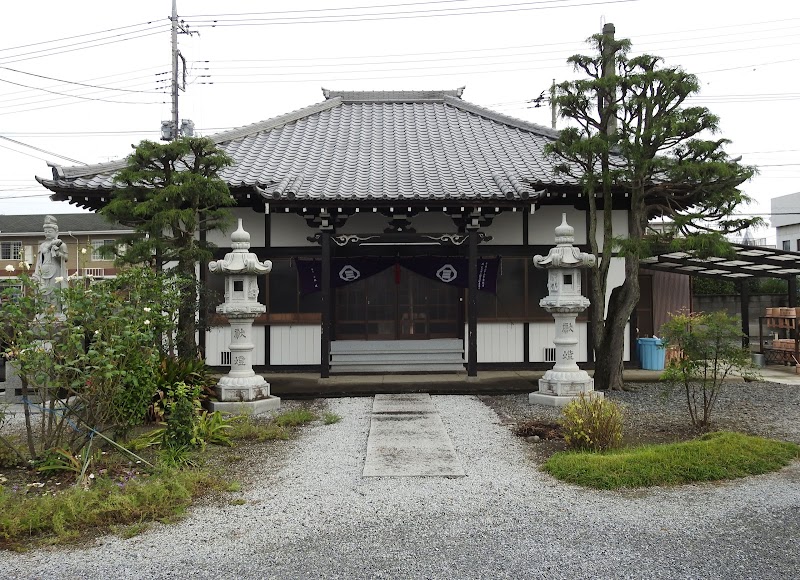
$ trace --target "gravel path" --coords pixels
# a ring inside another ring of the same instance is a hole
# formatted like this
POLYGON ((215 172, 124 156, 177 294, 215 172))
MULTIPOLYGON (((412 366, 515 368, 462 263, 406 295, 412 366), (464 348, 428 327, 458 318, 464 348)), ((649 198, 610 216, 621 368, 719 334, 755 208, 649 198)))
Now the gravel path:
MULTIPOLYGON (((0 553, 0 575, 6 578, 537 578, 785 578, 800 577, 800 463, 776 473, 727 483, 619 492, 592 491, 560 483, 538 470, 528 444, 512 435, 495 412, 472 395, 432 397, 468 475, 460 478, 361 478, 372 398, 328 400, 329 409, 344 418, 339 424, 309 428, 281 452, 255 458, 243 491, 230 497, 246 499, 246 505, 199 506, 180 524, 156 527, 135 539, 104 537, 88 548, 56 549, 27 554, 0 553)), ((509 411, 524 412, 518 397, 498 397, 509 411)))

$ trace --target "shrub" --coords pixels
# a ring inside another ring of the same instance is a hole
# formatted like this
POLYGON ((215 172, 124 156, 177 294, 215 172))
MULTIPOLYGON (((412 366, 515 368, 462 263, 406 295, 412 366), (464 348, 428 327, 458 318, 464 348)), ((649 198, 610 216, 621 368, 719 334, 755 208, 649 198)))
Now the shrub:
POLYGON ((622 414, 618 405, 612 401, 595 396, 585 396, 582 392, 579 397, 564 407, 559 423, 563 429, 565 441, 570 449, 604 451, 618 447, 622 440, 622 414))
POLYGON ((678 312, 662 328, 661 332, 666 346, 675 346, 682 353, 680 357, 671 361, 662 376, 669 386, 681 385, 685 393, 691 421, 696 428, 707 429, 710 425, 712 412, 725 380, 731 374, 738 374, 752 378, 757 378, 756 368, 751 358, 749 348, 742 346, 742 335, 740 319, 719 311, 708 313, 678 312))
POLYGON ((92 282, 83 278, 71 278, 67 288, 56 290, 59 303, 63 305, 64 317, 54 315, 37 284, 27 274, 19 277, 23 290, 0 308, 0 340, 6 347, 6 356, 14 360, 19 370, 23 393, 28 405, 38 412, 26 414, 27 453, 30 459, 37 459, 47 449, 60 448, 74 453, 83 447, 90 432, 86 427, 99 431, 113 430, 123 433, 143 421, 156 387, 155 377, 160 353, 160 333, 169 328, 169 319, 149 304, 163 304, 167 291, 160 276, 144 269, 130 269, 120 273, 116 279, 92 282))
POLYGON ((214 396, 214 388, 217 380, 212 376, 209 368, 202 359, 180 358, 170 355, 166 355, 161 358, 157 380, 156 392, 149 410, 150 419, 154 421, 163 421, 168 413, 168 409, 174 402, 176 397, 175 390, 177 385, 182 384, 198 388, 198 399, 201 403, 214 396))

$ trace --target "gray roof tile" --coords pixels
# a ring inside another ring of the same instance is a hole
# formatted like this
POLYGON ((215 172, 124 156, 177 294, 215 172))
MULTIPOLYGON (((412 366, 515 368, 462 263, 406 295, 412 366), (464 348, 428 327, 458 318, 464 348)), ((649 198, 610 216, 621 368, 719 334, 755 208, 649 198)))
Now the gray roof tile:
MULTIPOLYGON (((131 228, 107 220, 104 216, 94 213, 73 213, 71 214, 52 214, 57 220, 60 234, 97 231, 108 231, 131 232, 131 228)), ((0 215, 0 233, 4 234, 21 233, 34 233, 43 231, 44 215, 0 215)))
MULTIPOLYGON (((393 92, 325 91, 326 101, 269 120, 211 136, 235 161, 220 174, 232 187, 258 187, 270 199, 332 200, 457 199, 483 200, 536 198, 538 188, 576 184, 571 178, 554 174, 553 165, 544 155, 544 147, 557 136, 557 131, 513 118, 461 100, 461 89, 454 91, 403 91, 393 92)), ((126 162, 77 167, 54 167, 54 180, 40 180, 50 190, 99 191, 113 189, 113 176, 126 162)))

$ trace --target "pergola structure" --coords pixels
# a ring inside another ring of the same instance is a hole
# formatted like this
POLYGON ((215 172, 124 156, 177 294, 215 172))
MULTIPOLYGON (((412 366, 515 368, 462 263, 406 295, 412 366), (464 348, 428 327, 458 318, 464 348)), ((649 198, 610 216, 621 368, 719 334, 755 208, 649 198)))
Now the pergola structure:
POLYGON ((666 250, 654 256, 641 260, 640 268, 654 271, 669 272, 726 280, 737 282, 740 290, 742 319, 742 328, 746 338, 749 334, 749 287, 745 282, 755 278, 777 278, 786 279, 788 283, 788 304, 791 308, 797 305, 797 277, 800 273, 800 252, 785 251, 772 248, 731 243, 734 256, 723 256, 699 257, 687 252, 666 250))

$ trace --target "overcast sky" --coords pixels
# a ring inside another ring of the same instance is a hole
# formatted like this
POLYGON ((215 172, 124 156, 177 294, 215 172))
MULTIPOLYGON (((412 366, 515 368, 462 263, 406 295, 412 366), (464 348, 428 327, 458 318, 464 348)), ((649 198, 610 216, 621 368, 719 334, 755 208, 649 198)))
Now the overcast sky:
MULTIPOLYGON (((733 141, 727 151, 760 168, 760 175, 743 187, 758 202, 746 212, 768 214, 770 198, 800 191, 800 114, 800 3, 793 1, 665 0, 439 0, 295 0, 291 2, 178 0, 178 14, 196 35, 179 35, 180 49, 187 62, 187 86, 180 98, 180 118, 192 119, 200 135, 262 120, 324 100, 320 89, 450 89, 466 86, 463 99, 519 118, 550 126, 549 107, 534 108, 531 101, 556 81, 574 78, 565 58, 587 50, 584 39, 600 30, 604 22, 615 23, 618 38, 630 38, 634 51, 664 56, 667 63, 680 65, 700 78, 703 90, 694 103, 706 105, 721 118, 721 135, 733 141)), ((0 57, 0 214, 39 214, 81 211, 73 206, 51 202, 33 177, 51 175, 46 160, 65 165, 103 162, 125 157, 140 139, 158 139, 161 120, 170 119, 169 93, 171 0, 113 2, 106 0, 29 0, 4 5, 0 57)))

